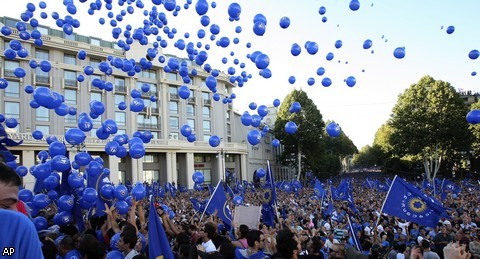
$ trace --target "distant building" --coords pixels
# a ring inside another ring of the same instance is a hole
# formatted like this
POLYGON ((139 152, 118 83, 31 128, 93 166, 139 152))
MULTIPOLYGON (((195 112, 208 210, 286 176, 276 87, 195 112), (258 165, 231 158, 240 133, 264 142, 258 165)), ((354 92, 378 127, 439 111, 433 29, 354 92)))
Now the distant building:
MULTIPOLYGON (((9 130, 10 137, 15 140, 25 140, 21 146, 11 148, 12 153, 18 157, 17 163, 30 167, 40 162, 37 158, 39 151, 48 149, 46 142, 33 139, 31 133, 36 130, 41 130, 45 136, 56 135, 61 141, 67 129, 77 127, 78 115, 61 117, 53 111, 42 107, 35 109, 28 106, 33 97, 22 90, 28 85, 47 87, 60 93, 65 97, 65 103, 70 107, 74 107, 80 112, 89 111, 89 103, 95 99, 105 104, 106 112, 94 121, 94 127, 85 141, 86 149, 93 157, 101 157, 111 172, 110 178, 113 183, 147 181, 174 182, 179 185, 193 186, 191 175, 196 171, 203 172, 206 182, 216 182, 225 177, 222 172, 226 170, 233 172, 238 179, 252 181, 254 170, 260 166, 265 167, 267 158, 274 165, 274 154, 271 144, 271 137, 267 136, 258 146, 253 147, 246 142, 247 128, 241 125, 240 114, 234 111, 232 103, 223 104, 222 99, 231 95, 235 85, 231 84, 226 74, 220 74, 217 78, 217 87, 220 101, 213 101, 213 93, 205 86, 205 79, 209 74, 188 59, 181 59, 188 63, 189 69, 195 68, 199 74, 194 77, 190 75, 190 96, 187 100, 179 99, 177 92, 179 87, 184 84, 179 74, 165 72, 158 60, 153 60, 153 68, 131 77, 119 70, 114 70, 112 76, 106 76, 97 69, 99 63, 107 60, 108 55, 117 58, 138 60, 145 56, 147 47, 133 44, 131 51, 125 52, 113 43, 97 38, 74 34, 68 36, 62 31, 42 26, 36 27, 42 34, 43 46, 38 47, 31 41, 20 41, 19 34, 14 25, 18 20, 6 17, 0 17, 0 22, 12 28, 12 34, 7 37, 0 34, 0 77, 8 80, 9 86, 0 92, 0 112, 7 118, 16 118, 19 123, 17 127, 9 130), (151 143, 145 145, 147 154, 140 160, 132 159, 128 156, 122 159, 107 155, 104 150, 107 140, 100 140, 95 135, 95 131, 107 117, 114 119, 119 127, 118 133, 125 133, 131 136, 136 131, 151 131, 154 137, 151 143), (142 95, 146 108, 138 113, 118 110, 118 103, 123 102, 130 104, 130 90, 139 89, 145 84, 149 84, 150 91, 142 95), (4 50, 9 48, 9 42, 13 39, 18 39, 29 53, 28 57, 9 60, 5 58, 4 50), (33 59, 37 61, 49 60, 53 69, 48 74, 38 69, 30 69, 28 62, 33 59), (180 134, 180 128, 186 124, 190 125, 198 140, 191 144, 180 134), (114 88, 110 93, 93 86, 92 81, 97 78, 113 84, 114 88), (86 77, 82 83, 76 80, 87 64, 95 68, 94 74, 86 77), (213 134, 222 138, 221 144, 215 149, 209 145, 208 140, 213 134), (16 67, 22 67, 27 71, 27 75, 19 80, 13 72, 16 67), (79 50, 85 50, 88 56, 84 61, 75 58, 79 50), (150 101, 150 95, 157 96, 158 102, 150 101)), ((34 184, 34 177, 29 174, 23 178, 28 189, 34 184)), ((72 162, 78 150, 71 148, 68 155, 72 162)))

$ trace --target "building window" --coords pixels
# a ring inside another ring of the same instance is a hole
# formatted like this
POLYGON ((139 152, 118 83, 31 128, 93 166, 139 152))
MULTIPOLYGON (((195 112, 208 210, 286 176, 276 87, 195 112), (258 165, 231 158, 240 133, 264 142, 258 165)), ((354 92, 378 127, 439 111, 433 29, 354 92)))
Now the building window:
POLYGON ((8 81, 8 86, 9 87, 5 88, 5 96, 8 97, 19 97, 20 95, 19 82, 15 81, 8 81))
POLYGON ((50 133, 50 127, 45 125, 36 125, 35 130, 39 130, 40 131, 45 135, 49 135, 50 133))
POLYGON ((159 137, 159 133, 155 131, 150 132, 152 133, 152 139, 158 139, 159 137))
POLYGON ((203 131, 206 132, 210 132, 211 130, 211 121, 205 120, 203 122, 203 131))
POLYGON ((209 169, 195 169, 195 171, 199 171, 203 173, 204 177, 204 183, 206 184, 210 184, 212 183, 211 174, 211 170, 209 169))
POLYGON ((195 119, 187 119, 187 124, 191 127, 192 131, 195 131, 195 119))
POLYGON ((166 73, 166 77, 168 80, 177 81, 177 74, 175 73, 166 73))
POLYGON ((19 67, 19 62, 15 61, 6 60, 4 61, 5 65, 5 68, 4 75, 9 77, 13 77, 17 78, 16 77, 14 73, 14 70, 19 67))
POLYGON ((157 79, 156 72, 157 71, 151 70, 142 70, 141 75, 141 77, 151 79, 157 79))
POLYGON ((158 107, 157 101, 153 102, 149 99, 143 99, 145 107, 150 107, 152 112, 154 113, 158 113, 159 112, 158 107))
POLYGON ((157 170, 145 170, 143 171, 144 175, 144 181, 146 181, 148 183, 157 182, 155 181, 159 180, 159 171, 157 170))
POLYGON ((125 83, 125 79, 123 78, 115 78, 114 81, 115 87, 115 91, 120 92, 125 92, 127 91, 125 83))
POLYGON ((202 97, 204 106, 205 105, 211 105, 211 103, 210 94, 207 92, 202 92, 202 97))
POLYGON ((40 49, 36 49, 35 58, 38 59, 43 60, 47 60, 48 62, 49 58, 49 51, 47 50, 40 49))
POLYGON ((178 140, 179 138, 179 133, 177 132, 171 132, 169 136, 170 139, 173 139, 178 140))
POLYGON ((50 73, 42 71, 41 68, 37 67, 35 70, 35 80, 38 85, 38 83, 49 84, 50 81, 49 74, 50 73))
POLYGON ((226 120, 229 121, 230 121, 230 113, 228 110, 226 113, 226 120))
POLYGON ((141 82, 137 81, 136 84, 137 89, 144 95, 155 95, 157 93, 157 89, 156 85, 151 83, 141 82), (144 85, 148 85, 149 89, 149 91, 147 92, 143 92, 142 90, 142 86, 144 85))
POLYGON ((120 134, 126 134, 126 130, 124 129, 118 129, 117 134, 117 135, 120 134))
POLYGON ((143 158, 143 162, 148 163, 157 163, 159 162, 159 158, 158 155, 149 154, 145 154, 143 158))
POLYGON ((100 45, 101 41, 99 39, 91 38, 90 39, 90 43, 91 45, 100 46, 101 44, 100 45))
POLYGON ((94 100, 102 102, 102 95, 101 93, 97 93, 91 92, 90 95, 91 95, 90 98, 91 101, 95 101, 94 100))
POLYGON ((65 99, 65 103, 75 105, 77 104, 77 91, 73 90, 65 90, 64 95, 65 99))
POLYGON ((72 71, 64 70, 64 83, 65 87, 77 87, 77 76, 75 71, 72 71))
POLYGON ((37 107, 39 108, 35 109, 36 115, 36 121, 49 121, 49 109, 42 107, 37 107))
POLYGON ((137 122, 139 127, 142 128, 154 129, 158 129, 158 116, 151 116, 145 117, 145 115, 140 114, 138 115, 137 116, 137 122))
POLYGON ((117 125, 121 126, 125 126, 126 124, 126 113, 124 112, 115 112, 115 120, 117 124, 117 125))
POLYGON ((120 102, 125 102, 125 95, 123 95, 115 94, 115 106, 118 106, 120 102))
POLYGON ((174 114, 178 114, 178 103, 176 102, 169 102, 169 109, 170 113, 174 114))
POLYGON ((49 33, 49 32, 48 28, 40 27, 35 28, 43 35, 48 35, 49 33))
POLYGON ((20 104, 16 102, 5 102, 5 114, 4 114, 6 118, 12 118, 19 119, 20 117, 20 104))
POLYGON ((169 86, 169 94, 170 100, 177 100, 179 99, 178 95, 178 91, 177 87, 173 86, 169 86))
POLYGON ((203 118, 204 117, 210 117, 210 107, 206 106, 205 105, 202 109, 203 118))
POLYGON ((195 115, 195 109, 194 105, 190 104, 187 104, 186 107, 187 116, 189 116, 194 117, 195 115))
POLYGON ((67 114, 65 117, 65 123, 70 124, 77 124, 77 115, 73 115, 67 114))
POLYGON ((67 35, 69 34, 64 33, 64 38, 68 40, 76 41, 76 35, 72 33, 73 34, 67 35))
POLYGON ((203 137, 203 141, 205 142, 209 142, 209 140, 211 136, 210 134, 204 134, 203 137))
POLYGON ((170 129, 178 129, 179 127, 179 118, 177 117, 170 117, 169 121, 170 129))
POLYGON ((76 56, 74 55, 68 54, 64 54, 64 62, 65 64, 76 65, 76 56))
POLYGON ((227 134, 231 135, 231 125, 229 124, 225 125, 227 126, 227 134))
POLYGON ((101 62, 101 60, 92 58, 90 58, 90 66, 92 66, 94 68, 98 68, 98 66, 101 62))

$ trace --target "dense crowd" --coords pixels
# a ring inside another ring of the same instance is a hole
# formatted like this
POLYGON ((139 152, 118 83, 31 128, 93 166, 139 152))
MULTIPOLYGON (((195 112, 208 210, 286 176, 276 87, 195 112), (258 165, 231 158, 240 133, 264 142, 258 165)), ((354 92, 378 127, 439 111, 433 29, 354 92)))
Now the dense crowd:
MULTIPOLYGON (((400 258, 480 258, 480 243, 477 233, 480 222, 479 201, 480 187, 458 183, 462 190, 457 194, 450 193, 442 198, 444 207, 448 208, 449 218, 442 218, 434 228, 420 225, 380 213, 385 193, 364 185, 365 176, 351 176, 350 182, 357 211, 353 212, 346 202, 332 200, 327 193, 322 199, 315 195, 313 186, 306 182, 298 189, 286 191, 280 187, 277 191, 277 215, 274 228, 259 221, 255 227, 234 223, 227 225, 217 215, 218 211, 202 217, 202 211, 196 210, 191 198, 202 200, 210 198, 209 190, 192 190, 159 196, 151 196, 139 201, 134 200, 127 214, 121 216, 114 205, 105 207, 101 216, 83 210, 85 231, 79 232, 78 222, 59 225, 53 220, 59 209, 52 203, 36 215, 47 219, 48 225, 45 229, 37 232, 29 216, 29 209, 13 195, 21 180, 15 172, 4 165, 0 165, 0 214, 1 219, 0 243, 2 247, 16 246, 16 258, 126 258, 149 258, 149 246, 161 246, 148 241, 151 212, 160 218, 170 251, 163 251, 165 258, 208 258, 400 258), (156 211, 149 210, 152 201, 156 211), (11 213, 6 210, 16 210, 20 212, 11 213), (10 228, 10 232, 3 231, 10 228)), ((252 187, 245 187, 242 206, 261 206, 264 199, 263 188, 252 187)), ((229 207, 237 206, 230 197, 229 207)), ((339 179, 334 179, 332 183, 328 182, 324 185, 336 184, 339 179)), ((432 190, 424 190, 428 195, 433 195, 432 190)), ((238 219, 243 215, 231 215, 238 219)), ((381 174, 375 175, 384 178, 381 174)))

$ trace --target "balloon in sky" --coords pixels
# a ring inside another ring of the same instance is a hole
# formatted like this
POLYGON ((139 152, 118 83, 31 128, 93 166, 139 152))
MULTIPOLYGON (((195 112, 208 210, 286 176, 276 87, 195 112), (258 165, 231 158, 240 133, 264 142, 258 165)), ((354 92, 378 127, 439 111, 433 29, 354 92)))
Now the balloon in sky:
POLYGON ((367 49, 371 48, 373 44, 372 40, 368 39, 364 41, 363 45, 363 49, 367 49))
POLYGON ((356 84, 356 78, 352 76, 349 76, 346 80, 346 82, 347 86, 352 87, 356 84))
POLYGON ((207 13, 208 11, 209 6, 207 1, 205 0, 198 0, 195 6, 195 9, 198 15, 203 15, 207 13))
POLYGON ((305 47, 308 53, 312 55, 316 54, 317 53, 319 48, 317 43, 312 41, 310 41, 306 43, 305 47))
POLYGON ((352 11, 356 11, 360 8, 360 4, 358 0, 351 0, 350 5, 349 3, 349 7, 352 11))
POLYGON ((251 130, 248 132, 247 139, 250 144, 254 146, 260 143, 261 139, 261 135, 259 131, 254 129, 255 130, 251 130))
POLYGON ((294 84, 296 80, 297 79, 293 76, 290 76, 288 80, 290 84, 294 84))
POLYGON ((287 17, 282 17, 279 22, 280 27, 284 29, 288 28, 290 25, 290 19, 287 17))
POLYGON ((278 107, 280 104, 281 103, 279 99, 275 99, 273 102, 274 107, 278 107))
POLYGON ((337 40, 335 43, 335 48, 339 49, 340 48, 342 47, 343 43, 341 40, 337 40))
POLYGON ((280 141, 277 139, 273 139, 272 142, 272 146, 276 147, 280 146, 280 141))
POLYGON ((240 4, 236 3, 231 3, 228 8, 228 13, 230 18, 235 19, 233 20, 240 18, 241 11, 241 7, 240 4))
POLYGON ((405 47, 399 47, 395 49, 393 53, 394 57, 398 59, 403 59, 405 56, 405 47))
POLYGON ((469 58, 473 60, 477 59, 480 55, 480 52, 477 50, 475 49, 470 51, 468 57, 469 55, 469 58))
POLYGON ((331 79, 327 77, 326 77, 322 79, 322 82, 321 82, 324 87, 329 87, 332 83, 331 79))
POLYGON ((455 27, 453 26, 448 26, 446 30, 447 35, 448 34, 452 34, 455 30, 455 27))
POLYGON ((189 137, 192 133, 192 128, 187 124, 186 124, 182 126, 180 130, 181 134, 185 137, 189 137))
POLYGON ((253 29, 254 33, 258 36, 263 36, 265 33, 266 29, 266 25, 264 23, 260 22, 255 22, 257 23, 254 23, 253 29))
POLYGON ((340 136, 341 132, 341 129, 337 123, 331 122, 326 126, 326 130, 327 134, 331 137, 336 137, 340 136))
POLYGON ((324 15, 326 12, 326 8, 323 6, 322 5, 319 9, 318 13, 321 15, 324 15))
POLYGON ((291 47, 291 54, 294 56, 298 56, 301 52, 301 46, 299 44, 295 43, 293 43, 291 47))
POLYGON ((265 175, 266 174, 264 169, 262 168, 258 168, 256 171, 256 176, 261 177, 259 178, 263 178, 265 175))
POLYGON ((293 102, 290 107, 289 110, 290 113, 295 113, 300 111, 301 109, 301 104, 298 102, 293 102))

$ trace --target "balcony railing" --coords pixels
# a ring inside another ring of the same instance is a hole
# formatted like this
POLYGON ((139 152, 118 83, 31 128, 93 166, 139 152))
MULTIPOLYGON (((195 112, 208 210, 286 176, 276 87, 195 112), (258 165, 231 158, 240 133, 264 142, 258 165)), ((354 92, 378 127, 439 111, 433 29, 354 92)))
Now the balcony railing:
POLYGON ((121 85, 115 85, 115 91, 118 92, 122 92, 126 93, 127 92, 127 88, 124 84, 123 86, 121 85))
POLYGON ((179 100, 178 94, 176 93, 170 93, 169 96, 170 96, 170 100, 179 100))
POLYGON ((35 80, 37 84, 50 84, 50 78, 49 76, 35 75, 35 80))
POLYGON ((209 99, 204 99, 203 102, 204 105, 210 106, 211 104, 211 100, 209 99))
POLYGON ((65 87, 72 87, 76 88, 77 86, 77 82, 76 80, 68 79, 64 79, 64 83, 65 87))
POLYGON ((5 69, 4 74, 4 76, 9 77, 16 77, 14 73, 14 70, 11 70, 5 69))
POLYGON ((196 102, 196 98, 194 97, 189 97, 188 99, 188 103, 194 104, 196 102))
POLYGON ((154 124, 146 123, 140 123, 138 124, 139 128, 154 129, 158 129, 158 125, 154 124))

